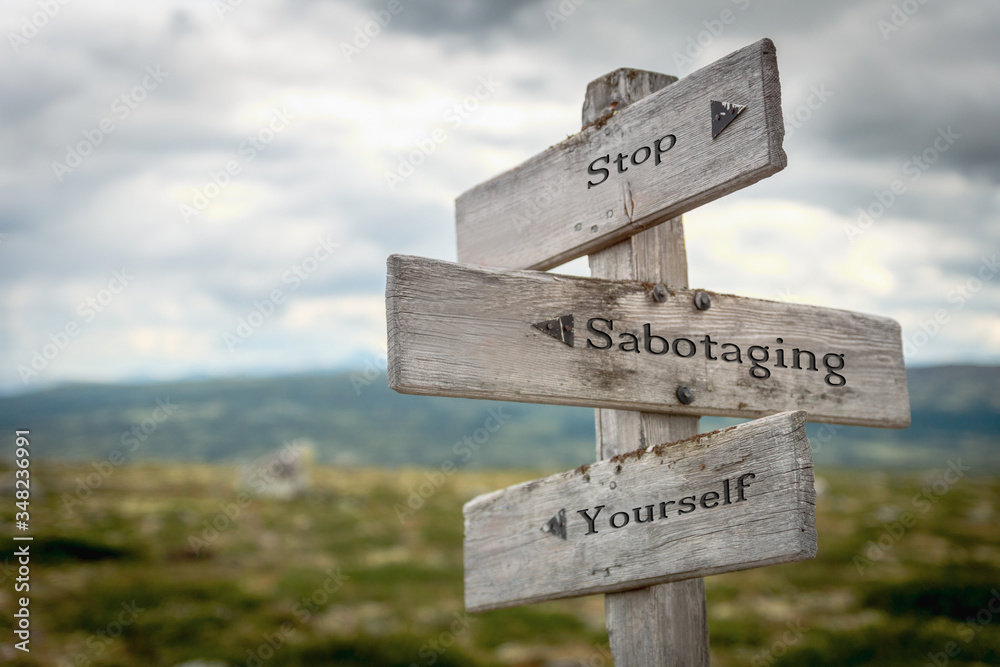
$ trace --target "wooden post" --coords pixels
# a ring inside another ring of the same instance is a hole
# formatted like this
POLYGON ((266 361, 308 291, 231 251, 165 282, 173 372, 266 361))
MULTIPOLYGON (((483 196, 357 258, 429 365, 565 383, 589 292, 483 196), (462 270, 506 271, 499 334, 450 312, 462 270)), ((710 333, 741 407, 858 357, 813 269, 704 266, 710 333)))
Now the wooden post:
MULTIPOLYGON (((707 667, 709 663, 709 642, 704 578, 606 595, 606 621, 615 667, 707 667)), ((588 257, 593 277, 640 280, 663 284, 668 287, 688 287, 686 252, 681 218, 677 217, 633 236, 624 241, 588 257)), ((687 438, 698 433, 698 418, 616 410, 596 409, 597 461, 645 446, 687 438)), ((676 81, 676 77, 640 70, 620 69, 589 83, 583 107, 583 127, 587 126, 676 81)))

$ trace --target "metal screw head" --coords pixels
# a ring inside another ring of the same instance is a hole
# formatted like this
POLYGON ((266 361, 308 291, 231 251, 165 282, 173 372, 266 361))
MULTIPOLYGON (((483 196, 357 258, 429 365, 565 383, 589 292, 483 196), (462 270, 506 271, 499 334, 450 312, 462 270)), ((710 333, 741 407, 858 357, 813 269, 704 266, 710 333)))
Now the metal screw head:
POLYGON ((686 405, 691 404, 694 400, 694 395, 692 391, 689 387, 685 386, 679 386, 676 393, 678 399, 681 403, 686 405))
POLYGON ((708 310, 711 306, 711 297, 706 291, 697 291, 694 297, 694 304, 698 310, 708 310))
POLYGON ((656 284, 653 288, 652 293, 653 297, 656 301, 661 303, 666 301, 668 294, 667 290, 664 285, 660 284, 656 284))

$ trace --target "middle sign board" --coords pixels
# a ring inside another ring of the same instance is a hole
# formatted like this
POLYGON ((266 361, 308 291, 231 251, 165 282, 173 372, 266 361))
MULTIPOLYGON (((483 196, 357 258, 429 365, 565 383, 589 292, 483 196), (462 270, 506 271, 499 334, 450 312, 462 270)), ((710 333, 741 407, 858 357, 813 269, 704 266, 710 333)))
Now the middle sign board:
POLYGON ((424 258, 394 255, 389 258, 387 279, 388 375, 390 387, 402 393, 583 406, 680 414, 753 418, 793 409, 806 410, 810 421, 899 428, 909 425, 909 405, 899 324, 889 318, 813 306, 790 304, 701 291, 667 289, 647 283, 593 279, 537 272, 489 269, 424 258))

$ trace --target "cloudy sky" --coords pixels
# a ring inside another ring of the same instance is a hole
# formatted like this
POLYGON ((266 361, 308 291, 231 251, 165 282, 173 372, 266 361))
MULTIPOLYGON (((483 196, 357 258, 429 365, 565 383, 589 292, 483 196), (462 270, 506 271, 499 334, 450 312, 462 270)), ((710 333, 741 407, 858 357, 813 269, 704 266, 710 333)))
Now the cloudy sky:
MULTIPOLYGON (((889 0, 817 3, 728 0, 695 3, 528 0, 505 2, 400 1, 398 14, 388 13, 389 0, 363 3, 253 0, 145 0, 138 4, 99 0, 7 0, 2 20, 6 44, 0 47, 0 391, 20 393, 71 380, 106 381, 290 372, 377 363, 385 348, 384 260, 391 252, 455 259, 454 199, 462 192, 579 130, 581 101, 588 81, 623 65, 683 76, 765 36, 774 39, 778 53, 789 167, 767 180, 685 215, 691 286, 888 315, 902 322, 909 364, 1000 363, 1000 130, 1000 50, 995 46, 1000 7, 995 1, 889 0), (440 127, 446 138, 413 174, 390 188, 385 175, 440 127), (455 110, 486 79, 493 90, 459 115, 455 110), (875 212, 859 226, 859 210, 875 212)), ((562 270, 586 274, 585 259, 562 270)))

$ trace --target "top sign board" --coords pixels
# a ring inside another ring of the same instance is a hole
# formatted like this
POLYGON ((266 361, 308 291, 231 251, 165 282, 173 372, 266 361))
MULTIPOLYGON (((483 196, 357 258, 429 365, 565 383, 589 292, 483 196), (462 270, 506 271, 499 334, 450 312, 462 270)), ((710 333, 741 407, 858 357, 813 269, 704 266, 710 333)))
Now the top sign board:
POLYGON ((456 201, 458 260, 463 263, 520 269, 548 269, 611 245, 641 231, 774 174, 787 164, 781 143, 784 136, 775 46, 766 38, 724 58, 598 122, 522 164, 464 193, 456 201))

